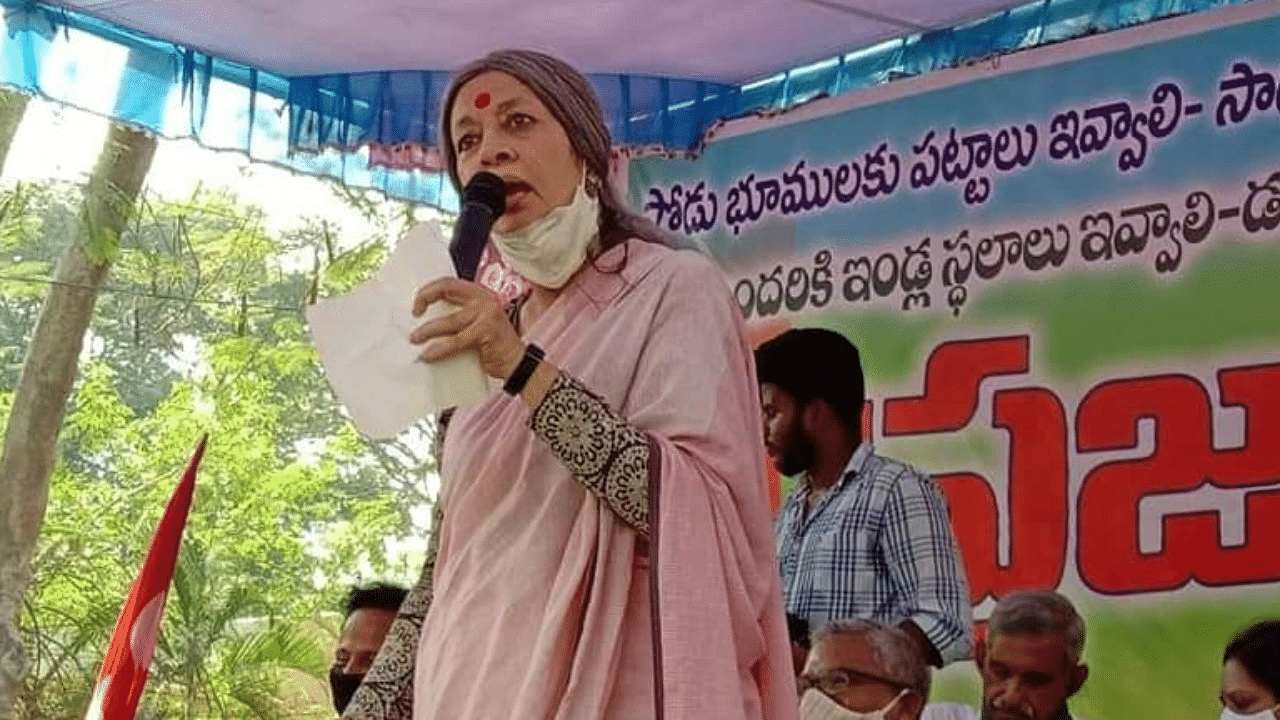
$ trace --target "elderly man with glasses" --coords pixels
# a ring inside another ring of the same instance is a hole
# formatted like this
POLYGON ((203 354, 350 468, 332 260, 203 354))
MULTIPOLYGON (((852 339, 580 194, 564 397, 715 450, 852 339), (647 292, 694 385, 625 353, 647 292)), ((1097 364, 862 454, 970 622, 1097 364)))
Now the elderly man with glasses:
POLYGON ((813 638, 812 647, 798 685, 801 698, 800 720, 919 720, 930 691, 930 670, 918 644, 901 629, 873 621, 858 619, 832 622, 821 628, 813 638))

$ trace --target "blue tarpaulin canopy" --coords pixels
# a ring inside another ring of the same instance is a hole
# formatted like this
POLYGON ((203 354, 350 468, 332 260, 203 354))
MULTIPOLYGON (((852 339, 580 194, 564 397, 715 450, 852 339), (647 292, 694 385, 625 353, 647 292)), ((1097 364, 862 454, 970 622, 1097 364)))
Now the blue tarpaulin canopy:
POLYGON ((1 83, 144 127, 168 137, 192 137, 211 147, 241 150, 253 158, 417 201, 450 206, 455 198, 431 169, 436 115, 451 70, 497 47, 528 47, 558 54, 593 77, 618 145, 696 153, 709 128, 721 120, 753 112, 781 110, 812 99, 1017 50, 1243 0, 947 0, 685 0, 673 4, 626 0, 546 0, 534 4, 491 0, 383 0, 282 3, 277 0, 0 0, 5 12, 1 83))

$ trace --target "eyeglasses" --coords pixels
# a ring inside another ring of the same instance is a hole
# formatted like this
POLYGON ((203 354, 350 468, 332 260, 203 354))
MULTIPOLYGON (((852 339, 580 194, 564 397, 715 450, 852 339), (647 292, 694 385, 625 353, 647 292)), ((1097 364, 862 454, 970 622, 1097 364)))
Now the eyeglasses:
POLYGON ((844 668, 836 668, 815 674, 803 674, 798 677, 797 682, 798 695, 802 695, 811 688, 816 688, 828 696, 834 696, 855 687, 871 683, 886 685, 899 691, 912 689, 907 684, 860 671, 844 668))

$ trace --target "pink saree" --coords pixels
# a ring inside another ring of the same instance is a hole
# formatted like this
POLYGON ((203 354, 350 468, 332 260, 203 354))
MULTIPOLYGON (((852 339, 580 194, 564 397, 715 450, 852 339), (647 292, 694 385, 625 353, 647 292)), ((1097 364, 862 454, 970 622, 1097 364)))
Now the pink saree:
POLYGON ((414 689, 414 720, 793 720, 797 704, 773 547, 757 391, 752 356, 737 309, 718 270, 702 256, 633 240, 601 257, 597 265, 610 269, 626 254, 626 267, 618 274, 588 268, 524 335, 545 349, 549 361, 573 376, 651 438, 649 537, 647 541, 576 480, 529 427, 530 412, 519 400, 500 393, 454 414, 444 448, 441 528, 432 602, 417 649, 414 689))

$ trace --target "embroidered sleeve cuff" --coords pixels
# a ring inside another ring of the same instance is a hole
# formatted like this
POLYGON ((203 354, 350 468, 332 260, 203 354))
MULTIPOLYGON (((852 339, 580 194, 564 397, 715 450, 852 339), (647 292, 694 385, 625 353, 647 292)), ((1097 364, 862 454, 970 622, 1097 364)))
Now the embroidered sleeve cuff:
POLYGON ((529 420, 531 428, 570 470, 574 476, 625 522, 647 538, 649 530, 648 478, 651 453, 647 435, 629 423, 577 380, 561 371, 529 420))
POLYGON ((414 668, 423 622, 431 603, 434 568, 441 515, 437 512, 428 546, 427 556, 420 579, 408 592, 382 646, 364 680, 353 695, 342 716, 342 720, 412 720, 412 708, 414 668))

